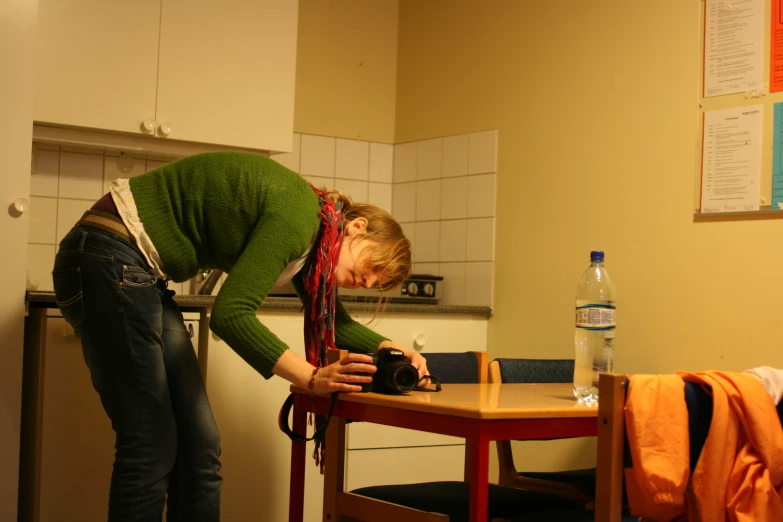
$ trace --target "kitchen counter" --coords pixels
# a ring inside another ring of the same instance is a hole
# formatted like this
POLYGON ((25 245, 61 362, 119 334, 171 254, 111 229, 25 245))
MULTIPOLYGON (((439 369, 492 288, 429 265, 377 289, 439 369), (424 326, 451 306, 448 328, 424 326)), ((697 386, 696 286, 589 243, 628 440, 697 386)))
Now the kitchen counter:
MULTIPOLYGON (((491 317, 492 313, 491 307, 475 305, 449 305, 393 302, 387 304, 383 309, 383 313, 418 313, 468 315, 491 317)), ((212 308, 215 296, 193 295, 178 295, 174 297, 183 312, 196 311, 212 308)), ((269 297, 264 300, 259 308, 261 310, 300 310, 302 305, 298 298, 290 297, 269 297)), ((49 291, 28 290, 26 296, 27 307, 46 308, 56 308, 54 292, 49 291)), ((349 298, 341 298, 345 307, 349 312, 358 313, 375 313, 378 304, 371 302, 354 302, 349 298)))

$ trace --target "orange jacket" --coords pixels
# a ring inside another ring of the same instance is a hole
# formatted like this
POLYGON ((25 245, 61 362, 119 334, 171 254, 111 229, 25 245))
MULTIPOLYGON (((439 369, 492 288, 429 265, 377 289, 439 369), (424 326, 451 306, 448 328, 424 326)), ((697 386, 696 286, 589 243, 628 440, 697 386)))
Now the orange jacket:
POLYGON ((695 373, 680 372, 676 375, 631 375, 625 410, 626 426, 634 468, 625 471, 631 513, 656 521, 685 520, 711 522, 736 521, 740 522, 783 521, 783 434, 772 399, 757 377, 747 374, 711 371, 695 373), (707 438, 689 485, 689 456, 688 415, 684 397, 684 381, 711 386, 713 401, 713 415, 707 438))

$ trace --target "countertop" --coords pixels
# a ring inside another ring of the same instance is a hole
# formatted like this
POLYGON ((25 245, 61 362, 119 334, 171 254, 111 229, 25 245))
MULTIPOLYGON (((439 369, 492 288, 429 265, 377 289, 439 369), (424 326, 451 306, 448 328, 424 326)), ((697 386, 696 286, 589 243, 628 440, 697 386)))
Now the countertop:
MULTIPOLYGON (((382 313, 417 313, 463 315, 469 315, 491 317, 492 311, 490 306, 467 305, 452 305, 405 303, 387 303, 382 313)), ((175 300, 184 311, 196 311, 203 308, 209 308, 214 304, 215 296, 191 295, 175 295, 175 300)), ((261 310, 286 310, 299 311, 302 306, 298 298, 280 297, 269 297, 264 300, 259 308, 261 310)), ((54 292, 48 291, 28 290, 26 294, 26 302, 28 306, 44 308, 56 308, 54 292)), ((361 302, 351 302, 342 298, 343 305, 349 312, 358 313, 376 313, 377 303, 361 302)))

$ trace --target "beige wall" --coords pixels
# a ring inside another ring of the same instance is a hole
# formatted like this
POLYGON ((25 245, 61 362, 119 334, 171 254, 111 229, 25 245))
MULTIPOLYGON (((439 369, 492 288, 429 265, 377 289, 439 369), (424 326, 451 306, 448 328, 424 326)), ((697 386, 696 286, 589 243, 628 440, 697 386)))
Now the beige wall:
POLYGON ((300 0, 297 59, 294 131, 300 133, 387 143, 394 143, 395 109, 395 89, 397 62, 398 0, 300 0))
POLYGON ((619 295, 617 370, 637 372, 666 372, 681 369, 738 369, 761 364, 783 366, 783 326, 776 297, 783 295, 783 282, 778 276, 783 220, 759 220, 694 223, 692 202, 697 149, 699 65, 699 0, 664 0, 651 9, 648 4, 615 0, 596 3, 444 0, 430 1, 401 0, 396 142, 491 128, 499 129, 495 315, 490 322, 488 347, 491 357, 570 357, 573 349, 573 313, 575 284, 588 264, 589 249, 604 249, 619 295))

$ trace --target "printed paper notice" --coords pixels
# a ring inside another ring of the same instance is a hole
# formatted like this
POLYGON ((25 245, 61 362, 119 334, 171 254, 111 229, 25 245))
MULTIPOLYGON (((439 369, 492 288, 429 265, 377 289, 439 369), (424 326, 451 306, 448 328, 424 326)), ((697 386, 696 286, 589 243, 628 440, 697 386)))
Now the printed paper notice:
POLYGON ((704 53, 704 97, 752 91, 761 88, 763 72, 765 0, 706 0, 705 12, 704 53))
POLYGON ((701 213, 731 212, 759 210, 762 124, 762 105, 704 112, 704 130, 702 168, 701 213))

